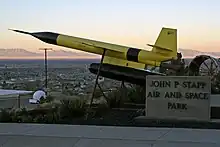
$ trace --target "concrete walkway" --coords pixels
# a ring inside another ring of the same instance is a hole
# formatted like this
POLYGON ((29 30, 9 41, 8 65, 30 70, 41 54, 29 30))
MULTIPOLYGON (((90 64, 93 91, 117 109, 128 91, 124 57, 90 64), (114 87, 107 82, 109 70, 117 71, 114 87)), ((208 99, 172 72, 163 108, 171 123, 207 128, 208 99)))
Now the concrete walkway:
POLYGON ((220 130, 209 130, 189 129, 151 128, 121 127, 93 126, 59 125, 37 124, 8 124, 0 123, 0 147, 66 147, 177 147, 175 146, 184 147, 220 147, 220 130))

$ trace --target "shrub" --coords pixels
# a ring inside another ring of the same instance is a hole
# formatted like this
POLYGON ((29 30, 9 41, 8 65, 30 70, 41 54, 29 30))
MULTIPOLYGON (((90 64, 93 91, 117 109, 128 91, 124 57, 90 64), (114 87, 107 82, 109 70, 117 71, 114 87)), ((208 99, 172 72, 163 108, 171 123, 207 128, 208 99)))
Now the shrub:
POLYGON ((136 85, 128 89, 127 98, 128 96, 128 102, 130 102, 138 104, 143 104, 145 103, 145 99, 146 95, 144 87, 138 86, 136 85))
POLYGON ((139 86, 135 85, 131 85, 131 87, 127 87, 126 89, 118 88, 118 90, 114 90, 114 91, 108 93, 106 100, 109 107, 112 108, 117 108, 124 107, 124 103, 126 102, 138 104, 145 104, 145 96, 146 96, 144 87, 139 86), (122 95, 123 93, 121 92, 124 92, 124 95, 122 95))
POLYGON ((55 98, 53 96, 49 95, 48 95, 46 99, 46 102, 50 102, 54 101, 55 98))
POLYGON ((97 105, 97 106, 94 110, 94 115, 92 116, 97 117, 101 117, 108 112, 109 108, 107 104, 101 104, 97 105))
POLYGON ((21 115, 28 115, 28 112, 26 108, 21 108, 19 112, 18 110, 16 114, 21 115))
POLYGON ((67 99, 63 99, 62 101, 61 99, 61 104, 59 110, 59 111, 61 118, 69 118, 69 119, 73 118, 80 117, 84 116, 86 110, 85 107, 86 101, 83 99, 72 99, 74 100, 67 99))
POLYGON ((45 98, 47 99, 44 99, 43 96, 40 100, 40 104, 47 103, 54 101, 55 98, 53 96, 49 95, 45 98))
POLYGON ((12 118, 9 110, 5 109, 1 109, 0 112, 0 122, 12 122, 12 118))
POLYGON ((113 91, 109 93, 108 94, 106 99, 108 107, 111 108, 118 108, 122 106, 121 96, 120 91, 116 90, 114 91, 113 91))
POLYGON ((103 95, 102 91, 98 88, 97 87, 94 94, 94 98, 98 98, 102 96, 103 95))
POLYGON ((31 115, 29 115, 29 113, 27 109, 26 108, 22 108, 20 109, 14 110, 9 113, 11 113, 12 121, 13 122, 21 122, 28 123, 32 122, 32 118, 33 119, 31 115))

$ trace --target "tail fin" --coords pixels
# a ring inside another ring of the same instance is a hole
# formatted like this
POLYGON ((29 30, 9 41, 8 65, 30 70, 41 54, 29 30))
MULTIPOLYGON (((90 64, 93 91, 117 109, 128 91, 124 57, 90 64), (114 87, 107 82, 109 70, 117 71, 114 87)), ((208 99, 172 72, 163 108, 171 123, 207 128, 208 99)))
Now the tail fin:
POLYGON ((152 51, 155 52, 162 54, 166 56, 172 57, 176 57, 177 55, 177 29, 169 28, 167 28, 163 27, 154 45, 152 45, 148 44, 148 45, 153 47, 152 51))
MULTIPOLYGON (((161 54, 167 57, 174 58, 178 57, 177 56, 177 31, 176 29, 168 28, 162 28, 162 29, 155 43, 155 45, 148 45, 153 47, 152 52, 156 52, 159 54, 161 54)), ((114 65, 129 67, 139 69, 145 69, 146 67, 146 65, 142 63, 139 63, 126 60, 116 58, 105 56, 103 62, 104 63, 106 63, 114 65)))

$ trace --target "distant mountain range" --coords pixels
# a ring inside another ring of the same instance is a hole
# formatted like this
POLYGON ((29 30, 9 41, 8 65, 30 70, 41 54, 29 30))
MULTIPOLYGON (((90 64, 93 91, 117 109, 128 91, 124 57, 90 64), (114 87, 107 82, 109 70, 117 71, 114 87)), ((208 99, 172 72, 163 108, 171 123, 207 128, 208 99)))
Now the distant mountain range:
MULTIPOLYGON (((42 50, 42 53, 33 52, 23 49, 0 49, 0 59, 40 59, 44 58, 44 53, 42 50)), ((95 58, 99 58, 99 56, 94 54, 82 52, 77 52, 61 50, 51 50, 53 51, 48 51, 48 58, 51 59, 51 58, 56 59, 65 59, 69 58, 78 59, 78 58, 82 59, 95 58)), ((216 57, 220 57, 220 52, 203 52, 190 49, 179 49, 179 52, 181 52, 184 58, 190 58, 194 57, 198 55, 204 54, 209 55, 216 57)))
MULTIPOLYGON (((0 49, 0 59, 43 59, 44 57, 44 51, 42 51, 42 53, 33 52, 23 49, 0 49)), ((74 58, 76 59, 81 58, 79 59, 84 58, 86 59, 91 58, 98 58, 98 56, 94 54, 88 53, 83 53, 85 52, 80 53, 76 52, 61 50, 51 50, 53 51, 48 51, 48 58, 52 58, 54 59, 59 58, 57 59, 74 58)))
POLYGON ((220 57, 220 52, 203 52, 195 50, 189 49, 180 49, 177 51, 181 52, 184 58, 192 58, 198 55, 209 55, 215 57, 220 57))

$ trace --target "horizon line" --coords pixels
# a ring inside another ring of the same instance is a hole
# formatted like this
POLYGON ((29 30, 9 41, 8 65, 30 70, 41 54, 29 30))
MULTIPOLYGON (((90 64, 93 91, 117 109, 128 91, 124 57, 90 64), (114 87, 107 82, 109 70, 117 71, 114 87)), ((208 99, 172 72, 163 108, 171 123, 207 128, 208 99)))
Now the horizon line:
MULTIPOLYGON (((57 48, 52 48, 54 52, 55 51, 61 51, 70 52, 84 54, 90 54, 92 53, 84 52, 85 51, 77 52, 80 50, 68 48, 62 49, 60 49, 56 47, 57 48)), ((41 55, 41 52, 37 52, 40 47, 35 49, 31 49, 19 47, 13 47, 15 48, 11 47, 7 48, 3 47, 0 47, 0 49, 6 49, 4 50, 11 49, 21 49, 31 52, 36 53, 40 53, 41 55)), ((195 49, 185 48, 179 47, 177 50, 177 51, 182 50, 189 50, 201 52, 208 52, 206 51, 202 51, 195 49)), ((139 48, 141 49, 149 51, 151 51, 152 48, 150 49, 139 48)), ((210 52, 220 52, 218 51, 207 51, 210 52)), ((115 45, 119 45, 121 44, 117 44, 115 45)), ((63 48, 62 46, 61 48, 63 48)))
MULTIPOLYGON (((95 58, 47 58, 47 60, 100 60, 101 58, 102 57, 99 57, 95 58)), ((2 60, 44 60, 44 57, 40 58, 0 58, 0 62, 2 60)), ((196 57, 197 56, 188 56, 184 57, 183 55, 183 59, 192 59, 196 57)))

